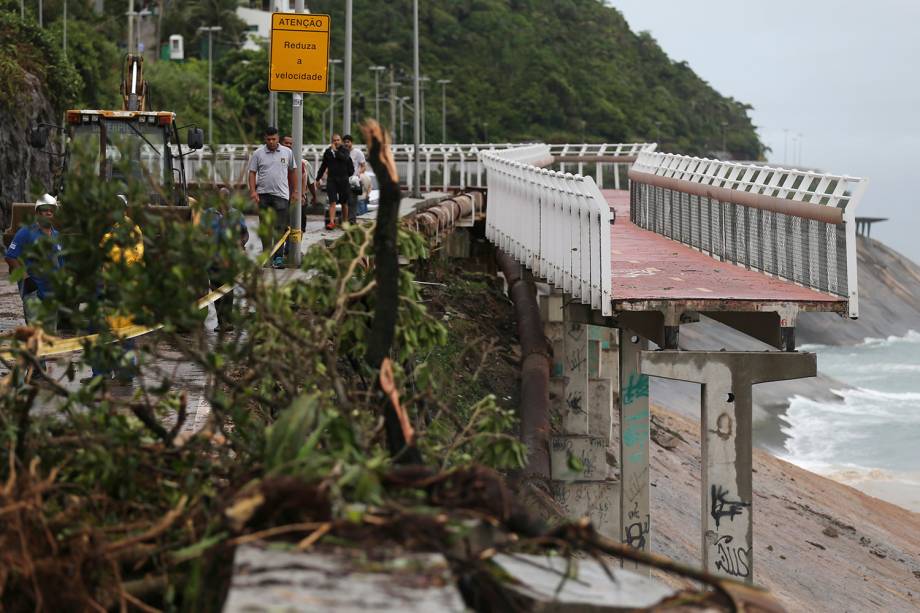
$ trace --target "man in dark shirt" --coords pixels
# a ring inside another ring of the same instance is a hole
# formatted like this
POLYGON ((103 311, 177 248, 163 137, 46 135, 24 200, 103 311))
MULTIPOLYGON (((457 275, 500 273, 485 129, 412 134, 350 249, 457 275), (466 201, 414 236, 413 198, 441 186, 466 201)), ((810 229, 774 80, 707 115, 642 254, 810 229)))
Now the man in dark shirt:
POLYGON ((350 154, 343 145, 339 134, 334 134, 331 146, 324 151, 322 162, 318 171, 316 180, 317 185, 328 169, 327 192, 329 203, 329 220, 326 226, 328 230, 335 229, 336 204, 340 204, 342 208, 342 221, 348 220, 348 205, 350 194, 349 178, 354 172, 354 166, 350 154))

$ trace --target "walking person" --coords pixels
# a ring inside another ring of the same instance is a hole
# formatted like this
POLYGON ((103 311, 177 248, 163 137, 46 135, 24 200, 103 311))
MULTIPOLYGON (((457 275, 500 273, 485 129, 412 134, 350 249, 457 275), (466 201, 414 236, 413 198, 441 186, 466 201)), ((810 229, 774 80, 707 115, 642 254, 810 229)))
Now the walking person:
MULTIPOLYGON (((306 231, 306 210, 311 201, 315 205, 317 199, 316 192, 314 169, 311 163, 304 158, 301 159, 301 175, 302 179, 300 193, 302 197, 301 218, 301 230, 306 231), (307 191, 311 195, 311 200, 307 201, 307 191)), ((287 147, 293 150, 293 137, 289 135, 282 138, 282 145, 287 147)))
POLYGON ((327 231, 335 228, 336 204, 341 205, 343 222, 348 220, 350 191, 349 178, 354 172, 354 166, 349 153, 343 145, 342 140, 339 134, 333 134, 331 145, 324 151, 321 165, 317 173, 316 185, 328 170, 328 176, 326 189, 329 201, 329 220, 326 226, 327 231))
MULTIPOLYGON (((269 126, 264 131, 264 144, 255 151, 249 163, 248 183, 251 200, 259 206, 261 223, 268 222, 266 213, 270 210, 274 212, 274 223, 270 237, 270 244, 263 247, 269 250, 283 234, 289 223, 289 208, 291 199, 301 197, 295 185, 295 170, 292 150, 280 144, 277 128, 269 126)), ((285 255, 285 247, 274 257, 273 266, 279 268, 284 267, 285 255)))
POLYGON ((343 136, 343 142, 350 155, 354 168, 352 174, 349 179, 350 188, 349 195, 349 221, 355 224, 358 213, 358 201, 362 191, 361 177, 365 174, 366 168, 366 159, 364 153, 360 150, 354 147, 353 137, 349 134, 343 136))
MULTIPOLYGON (((202 212, 200 224, 213 237, 217 251, 207 270, 210 290, 215 291, 224 285, 234 283, 233 270, 231 263, 231 257, 227 250, 238 248, 244 250, 249 238, 249 233, 243 213, 230 203, 230 190, 223 186, 219 191, 217 206, 206 209, 202 212)), ((234 330, 231 320, 234 298, 233 288, 228 293, 216 300, 214 304, 218 324, 216 330, 219 334, 234 330)))
MULTIPOLYGON (((52 269, 58 269, 62 266, 61 247, 58 233, 53 224, 58 205, 57 200, 49 194, 44 194, 35 203, 35 220, 31 225, 20 228, 15 234, 5 255, 5 260, 8 264, 10 273, 20 267, 25 267, 25 277, 17 283, 23 306, 24 318, 27 325, 33 325, 38 316, 40 303, 53 295, 49 281, 41 272, 36 259, 30 254, 23 253, 42 240, 49 240, 51 244, 52 269)), ((46 332, 55 333, 57 328, 57 317, 55 313, 45 324, 46 332)))

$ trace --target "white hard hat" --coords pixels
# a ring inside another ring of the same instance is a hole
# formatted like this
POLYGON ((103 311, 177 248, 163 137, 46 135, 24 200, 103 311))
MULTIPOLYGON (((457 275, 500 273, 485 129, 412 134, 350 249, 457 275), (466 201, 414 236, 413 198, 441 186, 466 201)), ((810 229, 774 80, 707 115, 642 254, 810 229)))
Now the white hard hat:
POLYGON ((123 194, 117 194, 117 197, 123 206, 127 206, 128 202, 127 197, 123 194))
POLYGON ((57 207, 58 205, 57 199, 53 196, 47 193, 45 193, 36 200, 35 205, 36 209, 41 206, 53 206, 57 207))

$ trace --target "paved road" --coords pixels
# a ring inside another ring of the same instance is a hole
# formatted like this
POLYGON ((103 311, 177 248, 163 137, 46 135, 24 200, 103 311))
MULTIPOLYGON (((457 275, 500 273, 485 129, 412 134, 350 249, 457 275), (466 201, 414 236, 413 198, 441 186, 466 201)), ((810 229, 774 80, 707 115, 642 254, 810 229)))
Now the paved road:
MULTIPOLYGON (((181 432, 194 433, 204 426, 210 413, 210 406, 206 398, 206 390, 210 383, 204 373, 199 367, 184 360, 179 350, 164 341, 162 337, 154 333, 138 339, 139 344, 147 344, 149 349, 155 349, 157 357, 144 364, 138 377, 131 385, 115 389, 118 394, 127 396, 141 389, 155 387, 165 378, 170 378, 174 389, 184 389, 187 393, 187 420, 181 432)), ((0 266, 0 328, 0 333, 24 324, 21 302, 15 284, 10 282, 8 271, 0 266)), ((337 238, 342 235, 341 229, 325 230, 324 220, 318 216, 309 216, 301 247, 304 251, 316 243, 337 238)), ((66 381, 65 372, 73 356, 66 356, 56 360, 49 360, 48 374, 67 388, 75 391, 80 385, 79 380, 92 374, 88 366, 78 370, 74 382, 66 381)), ((255 258, 262 253, 263 247, 257 233, 259 221, 257 216, 246 216, 246 222, 250 229, 250 239, 246 246, 246 250, 250 257, 255 258)), ((284 283, 304 273, 289 269, 275 270, 267 267, 263 273, 273 276, 278 283, 284 283)), ((218 335, 213 331, 217 324, 214 306, 210 305, 205 323, 206 333, 209 343, 215 343, 218 335)), ((401 202, 400 217, 412 212, 419 201, 406 198, 401 202)), ((39 406, 51 411, 61 401, 48 397, 39 400, 39 406)), ((372 211, 360 218, 366 221, 376 218, 376 211, 372 211)), ((428 198, 441 198, 444 194, 430 194, 428 198)), ((237 288, 238 297, 242 298, 241 290, 237 288)), ((0 374, 6 372, 0 367, 0 374)))

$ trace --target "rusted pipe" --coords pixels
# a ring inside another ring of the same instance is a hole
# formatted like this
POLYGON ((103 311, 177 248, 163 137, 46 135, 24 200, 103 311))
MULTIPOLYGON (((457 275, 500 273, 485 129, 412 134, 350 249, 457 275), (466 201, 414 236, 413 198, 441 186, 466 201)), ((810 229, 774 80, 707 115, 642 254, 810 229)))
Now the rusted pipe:
POLYGON ((474 201, 477 197, 481 200, 481 195, 475 194, 462 194, 443 200, 414 215, 414 221, 419 231, 423 234, 430 237, 435 236, 444 230, 454 227, 461 218, 472 215, 474 208, 474 201))
POLYGON ((725 202, 729 202, 754 208, 785 214, 835 225, 843 223, 843 210, 835 207, 793 200, 692 182, 630 169, 628 173, 629 180, 633 181, 725 202))
POLYGON ((529 475, 550 479, 549 439, 550 431, 549 406, 549 382, 551 362, 551 349, 545 336, 539 308, 536 298, 536 288, 530 275, 523 275, 521 265, 502 251, 496 249, 496 260, 508 284, 508 292, 514 304, 515 316, 522 354, 521 377, 521 394, 519 415, 521 438, 528 448, 528 464, 524 471, 529 475))

